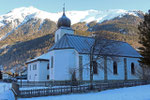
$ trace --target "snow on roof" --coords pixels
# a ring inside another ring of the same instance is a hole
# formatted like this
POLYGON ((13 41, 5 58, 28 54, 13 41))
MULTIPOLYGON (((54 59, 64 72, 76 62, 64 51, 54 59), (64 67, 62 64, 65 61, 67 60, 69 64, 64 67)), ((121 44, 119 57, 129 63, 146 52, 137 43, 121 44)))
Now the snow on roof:
POLYGON ((30 60, 26 62, 26 64, 37 61, 41 60, 45 61, 49 61, 50 53, 50 52, 43 54, 40 56, 30 60))
MULTIPOLYGON (((88 54, 90 51, 90 49, 94 43, 95 39, 91 37, 79 36, 77 35, 65 34, 62 38, 53 45, 49 50, 49 51, 61 49, 75 49, 78 53, 83 54, 88 54)), ((100 53, 97 54, 99 54, 106 55, 122 56, 125 57, 141 57, 141 55, 131 46, 127 43, 126 42, 118 41, 103 39, 103 41, 96 47, 98 47, 97 50, 100 46, 101 48, 102 49, 100 53), (107 43, 105 42, 109 42, 109 45, 108 45, 104 47, 104 45, 107 43)), ((95 53, 96 55, 97 53, 96 51, 95 53)))

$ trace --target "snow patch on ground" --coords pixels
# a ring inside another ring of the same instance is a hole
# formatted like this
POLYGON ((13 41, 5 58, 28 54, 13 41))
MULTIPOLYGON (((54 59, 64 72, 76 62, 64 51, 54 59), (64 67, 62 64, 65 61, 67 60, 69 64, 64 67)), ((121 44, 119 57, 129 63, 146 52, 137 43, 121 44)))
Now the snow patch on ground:
POLYGON ((31 98, 27 98, 25 99, 21 98, 18 100, 61 100, 59 99, 64 100, 150 100, 150 85, 145 85, 141 86, 138 86, 134 87, 124 88, 109 90, 104 91, 95 93, 79 94, 64 95, 58 96, 53 96, 41 97, 31 98))
POLYGON ((51 88, 49 89, 54 88, 59 88, 72 87, 70 86, 53 86, 51 87, 23 87, 18 89, 21 90, 31 90, 42 89, 46 89, 51 88))
POLYGON ((15 98, 13 92, 10 90, 8 90, 6 91, 1 94, 0 95, 0 100, 15 100, 15 98))
POLYGON ((24 88, 19 88, 19 90, 29 90, 42 89, 46 89, 50 87, 22 87, 24 88))
POLYGON ((15 99, 13 92, 9 89, 13 86, 11 85, 13 84, 9 83, 0 82, 0 100, 15 100, 15 99))
POLYGON ((6 83, 0 82, 0 94, 8 90, 12 87, 12 84, 10 83, 6 83))

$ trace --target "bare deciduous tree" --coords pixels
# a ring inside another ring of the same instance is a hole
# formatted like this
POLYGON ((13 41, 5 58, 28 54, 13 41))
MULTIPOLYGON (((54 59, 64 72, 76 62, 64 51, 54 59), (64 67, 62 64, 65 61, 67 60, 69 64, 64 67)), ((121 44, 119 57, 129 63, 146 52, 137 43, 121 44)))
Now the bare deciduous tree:
MULTIPOLYGON (((118 42, 119 43, 118 41, 117 41, 105 39, 105 38, 99 35, 94 35, 93 38, 93 43, 91 44, 90 45, 88 41, 84 41, 89 45, 90 51, 89 49, 89 54, 90 62, 89 60, 90 70, 90 80, 91 90, 93 87, 93 68, 95 60, 96 62, 100 59, 102 58, 103 59, 105 59, 103 58, 109 56, 110 57, 106 59, 109 60, 119 60, 115 57, 113 57, 117 54, 118 54, 120 53, 116 50, 116 46, 119 46, 118 42)), ((108 70, 108 71, 112 72, 109 68, 105 69, 104 66, 105 68, 104 64, 98 63, 99 68, 104 70, 104 71, 108 70)))
POLYGON ((70 79, 72 83, 73 87, 75 85, 77 85, 76 70, 75 68, 69 68, 70 79))

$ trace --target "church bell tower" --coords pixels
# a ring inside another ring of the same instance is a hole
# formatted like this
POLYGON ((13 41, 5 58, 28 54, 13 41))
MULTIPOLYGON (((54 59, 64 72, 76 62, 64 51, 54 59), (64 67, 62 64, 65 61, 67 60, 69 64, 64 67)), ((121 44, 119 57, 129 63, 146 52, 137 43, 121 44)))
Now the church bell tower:
POLYGON ((55 43, 65 34, 74 34, 74 30, 69 26, 71 26, 71 22, 69 18, 66 17, 65 12, 65 7, 63 7, 63 14, 61 18, 59 18, 57 24, 57 28, 58 28, 55 33, 55 43))

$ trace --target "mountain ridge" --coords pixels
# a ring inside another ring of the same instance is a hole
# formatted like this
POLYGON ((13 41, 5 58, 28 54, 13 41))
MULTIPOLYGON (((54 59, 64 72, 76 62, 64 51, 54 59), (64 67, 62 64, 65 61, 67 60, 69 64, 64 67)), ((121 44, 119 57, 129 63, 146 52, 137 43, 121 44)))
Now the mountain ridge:
MULTIPOLYGON (((12 33, 13 33, 13 31, 17 29, 26 23, 30 20, 34 19, 38 20, 42 20, 40 22, 41 25, 39 26, 42 27, 42 25, 46 19, 48 19, 56 23, 57 23, 57 20, 61 17, 62 13, 63 12, 53 13, 52 13, 40 10, 31 6, 32 7, 23 7, 14 9, 8 13, 0 16, 0 28, 1 30, 8 25, 10 25, 10 31, 4 34, 0 34, 0 40, 2 40, 6 38, 6 37, 12 33)), ((66 15, 71 19, 72 25, 80 22, 84 22, 89 23, 93 21, 96 21, 98 23, 102 23, 104 21, 110 20, 116 17, 118 17, 120 18, 127 14, 130 15, 136 16, 137 17, 141 17, 141 11, 129 11, 121 9, 114 9, 103 11, 94 10, 90 9, 92 10, 78 11, 66 11, 66 15)))
MULTIPOLYGON (((121 9, 117 9, 105 10, 104 11, 89 9, 91 10, 77 11, 66 11, 66 15, 72 20, 72 24, 74 24, 80 22, 88 22, 86 23, 93 21, 101 22, 107 19, 108 20, 109 20, 118 16, 120 16, 120 17, 125 14, 134 15, 134 16, 138 16, 137 12, 141 12, 139 11, 129 11, 121 9), (78 17, 78 19, 74 19, 74 17, 78 17)), ((2 20, 8 21, 13 22, 13 21, 18 19, 19 22, 23 23, 29 19, 34 17, 36 20, 36 18, 40 18, 42 20, 46 19, 50 19, 55 22, 57 22, 58 18, 60 18, 62 14, 62 12, 53 13, 40 10, 31 6, 32 7, 26 7, 16 8, 12 10, 8 13, 6 14, 0 15, 0 26, 2 26, 6 23, 2 20)))

